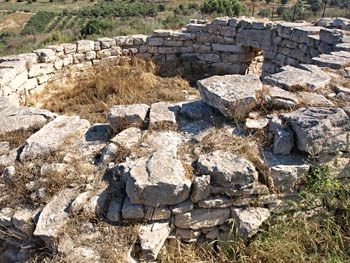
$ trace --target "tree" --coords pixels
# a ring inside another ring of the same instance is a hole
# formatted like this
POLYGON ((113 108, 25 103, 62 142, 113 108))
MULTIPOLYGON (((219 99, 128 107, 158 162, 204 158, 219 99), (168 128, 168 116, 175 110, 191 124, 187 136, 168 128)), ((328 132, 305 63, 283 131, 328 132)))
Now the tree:
POLYGON ((107 31, 112 29, 113 28, 113 24, 110 22, 104 20, 98 19, 92 19, 82 28, 81 32, 82 36, 90 35, 95 34, 102 35, 107 31))
POLYGON ((246 8, 245 5, 240 2, 236 0, 205 0, 201 8, 202 13, 210 14, 215 13, 221 15, 233 16, 237 16, 241 15, 246 12, 246 8))

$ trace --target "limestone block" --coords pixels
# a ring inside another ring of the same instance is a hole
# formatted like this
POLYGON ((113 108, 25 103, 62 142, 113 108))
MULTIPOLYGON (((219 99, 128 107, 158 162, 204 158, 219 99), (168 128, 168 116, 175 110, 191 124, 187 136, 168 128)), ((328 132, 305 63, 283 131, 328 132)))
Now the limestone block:
POLYGON ((322 41, 332 45, 342 42, 342 38, 344 37, 344 32, 340 30, 322 28, 319 34, 321 42, 322 41))
POLYGON ((248 189, 253 187, 258 178, 258 174, 254 167, 252 163, 247 160, 236 155, 231 152, 226 152, 222 150, 219 150, 214 152, 200 156, 198 160, 198 168, 201 174, 206 174, 210 175, 210 182, 212 185, 226 187, 233 187, 238 190, 248 189))
POLYGON ((349 117, 341 108, 317 108, 312 107, 308 108, 303 108, 291 113, 282 115, 290 122, 291 127, 296 135, 296 143, 299 150, 313 154, 326 153, 349 150, 349 144, 348 139, 350 128, 349 123, 349 117))
POLYGON ((92 60, 96 58, 96 52, 94 51, 90 51, 86 53, 86 59, 88 60, 92 60))
POLYGON ((14 91, 18 90, 28 79, 28 74, 25 70, 25 72, 23 72, 18 75, 8 84, 10 88, 14 91))
POLYGON ((197 202, 210 196, 210 176, 208 175, 203 175, 200 177, 196 177, 193 181, 192 188, 191 199, 193 202, 197 202))
POLYGON ((140 219, 144 218, 144 210, 142 205, 138 204, 132 204, 130 201, 129 197, 126 197, 123 204, 122 211, 122 217, 125 219, 140 219))
POLYGON ((156 37, 167 38, 171 37, 173 33, 173 30, 169 30, 157 29, 158 30, 154 30, 152 36, 156 37))
POLYGON ((314 26, 307 26, 303 27, 294 27, 292 31, 291 38, 294 41, 300 43, 307 43, 307 40, 309 35, 318 35, 322 27, 314 26))
POLYGON ((191 181, 185 177, 185 171, 180 160, 175 159, 171 153, 165 152, 156 152, 146 159, 141 159, 137 160, 135 166, 131 168, 131 169, 127 176, 126 187, 126 191, 130 199, 133 204, 143 204, 155 207, 177 204, 185 200, 189 197, 190 191, 191 181))
POLYGON ((235 223, 237 224, 238 231, 241 236, 246 237, 251 237, 257 233, 259 229, 263 222, 267 220, 270 216, 269 210, 266 208, 254 207, 250 207, 252 208, 238 208, 232 209, 232 215, 235 219, 235 223))
POLYGON ((64 47, 64 51, 66 55, 69 54, 75 53, 77 48, 77 45, 75 44, 69 43, 65 43, 61 45, 64 47))
POLYGON ((108 111, 107 116, 111 126, 114 130, 118 130, 127 128, 131 126, 141 126, 146 117, 147 114, 150 107, 148 105, 144 104, 135 104, 131 105, 118 105, 114 106, 108 111))
POLYGON ((175 215, 175 226, 184 229, 188 229, 197 230, 203 228, 213 227, 225 223, 230 216, 230 209, 226 208, 224 209, 198 209, 180 214, 175 215))
POLYGON ((63 59, 63 66, 67 66, 73 64, 73 55, 70 54, 66 55, 63 59))
POLYGON ((150 114, 150 123, 151 127, 175 127, 177 126, 176 117, 179 111, 180 111, 180 107, 177 105, 167 102, 159 102, 151 105, 150 114))
POLYGON ((149 46, 161 46, 165 43, 164 42, 163 38, 157 37, 149 37, 147 40, 148 47, 149 46))
POLYGON ((219 110, 223 114, 228 117, 233 117, 239 113, 244 115, 247 114, 256 102, 255 92, 263 87, 258 76, 253 74, 249 74, 244 76, 240 75, 236 75, 214 76, 197 82, 203 101, 209 105, 219 110))
POLYGON ((30 67, 29 69, 28 76, 29 78, 46 75, 51 73, 54 72, 54 68, 53 64, 39 63, 40 64, 35 64, 30 67))
POLYGON ((111 48, 111 47, 116 45, 116 43, 114 39, 106 37, 101 37, 103 38, 98 38, 97 41, 99 41, 102 49, 106 49, 111 48))
POLYGON ((133 40, 133 45, 138 46, 144 45, 145 44, 147 40, 147 36, 145 35, 138 34, 136 35, 132 35, 131 37, 133 40))
MULTIPOLYGON (((78 64, 82 63, 86 60, 86 56, 85 54, 77 53, 78 54, 73 54, 73 60, 74 64, 78 64)), ((90 51, 85 51, 88 52, 90 51)))
POLYGON ((91 51, 93 51, 95 47, 95 45, 94 41, 86 40, 80 40, 76 42, 77 49, 75 50, 79 53, 85 53, 91 51))
POLYGON ((220 55, 216 54, 207 54, 203 53, 205 54, 200 54, 198 55, 198 59, 209 62, 220 62, 221 58, 220 60, 220 55))
POLYGON ((152 261, 156 260, 157 256, 165 241, 168 237, 170 233, 170 231, 169 222, 165 222, 161 223, 159 222, 155 222, 157 223, 148 224, 141 226, 140 230, 139 231, 139 238, 141 243, 141 247, 143 252, 144 258, 148 261, 152 261))
POLYGON ((250 52, 250 48, 249 47, 245 47, 232 45, 214 44, 212 44, 212 47, 213 51, 221 52, 238 53, 246 53, 250 52))
POLYGON ((111 53, 109 49, 106 49, 102 50, 96 52, 96 57, 99 59, 106 58, 112 55, 111 54, 111 53))
POLYGON ((274 154, 281 154, 285 155, 289 154, 292 149, 294 146, 294 135, 292 131, 277 129, 275 132, 274 140, 273 149, 274 154))
POLYGON ((198 207, 203 208, 226 208, 231 206, 232 204, 230 199, 224 196, 220 196, 222 197, 210 197, 199 201, 198 203, 198 207))
POLYGON ((45 63, 49 63, 54 62, 56 58, 56 54, 54 50, 50 49, 38 49, 40 50, 35 50, 32 52, 36 53, 39 57, 40 62, 45 63))

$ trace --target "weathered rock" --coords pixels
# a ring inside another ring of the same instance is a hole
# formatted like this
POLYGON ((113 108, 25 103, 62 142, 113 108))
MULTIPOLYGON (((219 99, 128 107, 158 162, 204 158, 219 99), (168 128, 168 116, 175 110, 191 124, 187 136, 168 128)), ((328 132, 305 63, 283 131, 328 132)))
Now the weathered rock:
POLYGON ((81 119, 77 116, 68 117, 66 116, 60 116, 45 126, 40 130, 28 138, 25 143, 23 150, 19 158, 22 160, 44 156, 56 150, 65 143, 67 139, 80 134, 86 131, 90 124, 87 120, 81 119))
POLYGON ((230 207, 232 203, 231 202, 229 198, 223 196, 221 197, 210 197, 206 199, 200 200, 198 203, 198 207, 203 208, 225 208, 230 207))
POLYGON ((165 207, 146 207, 145 211, 145 215, 144 218, 148 220, 164 220, 169 219, 171 215, 171 211, 169 208, 165 207))
POLYGON ((277 129, 275 132, 274 139, 273 150, 274 154, 280 154, 285 155, 289 154, 292 149, 294 146, 294 135, 292 131, 288 130, 277 129))
POLYGON ((37 50, 32 51, 37 54, 39 57, 41 62, 45 63, 49 63, 54 61, 56 58, 56 56, 55 51, 54 51, 51 49, 41 49, 37 50))
POLYGON ((121 198, 114 198, 116 199, 112 199, 109 204, 107 210, 107 214, 106 216, 109 221, 114 222, 120 222, 122 218, 121 216, 121 212, 123 201, 123 199, 121 198))
POLYGON ((233 216, 238 227, 237 227, 240 235, 244 237, 250 237, 256 234, 258 231, 262 223, 268 219, 270 215, 269 210, 265 208, 256 207, 253 207, 249 208, 238 208, 232 209, 232 216, 233 216))
POLYGON ((65 189, 55 196, 52 199, 44 208, 41 213, 37 224, 34 233, 34 235, 39 237, 46 242, 51 243, 58 236, 59 232, 63 226, 67 223, 69 219, 67 209, 72 201, 75 197, 77 193, 77 189, 65 189))
POLYGON ((189 239, 198 238, 201 234, 201 232, 197 230, 193 230, 187 229, 176 228, 176 236, 181 238, 184 239, 189 239))
POLYGON ((12 223, 15 227, 23 232, 28 236, 31 236, 33 233, 34 222, 33 221, 34 218, 37 213, 37 211, 35 211, 27 209, 21 209, 17 211, 16 212, 12 218, 12 223))
POLYGON ((99 160, 99 164, 106 164, 116 158, 117 153, 118 151, 118 147, 117 145, 113 143, 109 143, 103 150, 99 160))
POLYGON ((265 118, 261 119, 255 119, 247 118, 245 121, 245 127, 249 129, 262 129, 264 128, 268 125, 269 121, 269 120, 265 118))
POLYGON ((312 58, 313 62, 317 65, 321 67, 328 67, 334 69, 340 69, 348 65, 349 63, 349 58, 344 57, 335 55, 326 54, 322 54, 318 57, 316 57, 312 58))
POLYGON ((199 156, 198 167, 201 174, 209 174, 211 177, 211 184, 217 186, 228 187, 233 186, 237 190, 242 190, 253 187, 253 183, 257 180, 258 174, 254 166, 250 162, 245 159, 238 156, 231 152, 226 152, 222 150, 218 150, 209 154, 199 156))
POLYGON ((186 118, 193 120, 199 120, 210 119, 213 114, 212 108, 207 105, 209 104, 207 104, 201 100, 197 101, 182 104, 180 114, 186 118))
POLYGON ((255 92, 263 87, 258 76, 253 74, 249 74, 247 75, 235 75, 215 76, 198 81, 197 84, 203 100, 207 104, 217 109, 224 115, 227 117, 232 118, 236 115, 241 114, 245 115, 253 108, 256 102, 256 97, 255 92))
POLYGON ((173 206, 172 207, 172 213, 174 214, 178 214, 186 212, 193 210, 194 205, 193 204, 190 198, 185 201, 180 203, 173 206))
POLYGON ((315 108, 312 107, 308 108, 303 108, 291 113, 282 115, 290 124, 292 129, 295 133, 296 137, 296 143, 299 150, 314 154, 328 152, 346 151, 349 150, 349 140, 350 124, 349 117, 341 108, 315 108))
POLYGON ((0 122, 0 133, 12 132, 21 129, 38 128, 57 116, 57 114, 52 113, 46 110, 24 107, 19 107, 11 106, 7 107, 1 111, 0 122))
POLYGON ((330 78, 328 74, 324 72, 316 66, 310 65, 303 65, 303 69, 297 68, 290 66, 285 66, 280 69, 283 71, 266 77, 264 79, 268 84, 278 86, 283 88, 287 90, 290 90, 294 88, 305 87, 315 89, 321 88, 326 86, 330 82, 330 78))
POLYGON ((94 41, 86 40, 79 40, 78 42, 77 40, 76 46, 77 44, 77 49, 76 49, 78 53, 85 53, 91 51, 95 50, 94 49, 94 41))
POLYGON ((293 108, 300 103, 300 98, 295 94, 291 92, 286 91, 280 88, 272 86, 271 86, 265 90, 265 101, 271 105, 279 109, 279 108, 284 109, 291 109, 293 108))
POLYGON ((310 166, 307 162, 307 158, 301 155, 292 154, 286 155, 276 155, 265 150, 264 154, 266 161, 266 165, 269 167, 272 181, 274 185, 279 191, 287 193, 295 192, 298 188, 299 179, 307 173, 310 167, 310 166))
POLYGON ((168 128, 166 127, 172 128, 176 127, 176 116, 180 109, 181 108, 177 105, 167 102, 159 102, 151 105, 150 116, 150 123, 151 127, 156 128, 168 128))
POLYGON ((133 204, 143 204, 155 207, 166 205, 173 205, 181 202, 185 200, 189 197, 191 183, 189 179, 185 178, 185 171, 180 160, 175 159, 172 155, 166 152, 156 152, 146 159, 139 159, 134 167, 132 168, 127 176, 126 189, 128 196, 133 204))
POLYGON ((203 175, 203 176, 195 178, 192 184, 192 188, 191 199, 193 202, 197 202, 200 200, 207 198, 210 194, 210 176, 208 175, 203 175))
POLYGON ((125 219, 140 219, 144 218, 144 210, 142 205, 136 204, 132 204, 129 197, 126 197, 123 204, 122 211, 122 217, 125 219))
POLYGON ((114 130, 118 131, 122 130, 131 126, 140 127, 143 123, 150 107, 148 105, 144 104, 134 104, 132 105, 121 105, 113 106, 108 112, 107 116, 111 126, 114 130))
POLYGON ((8 142, 0 142, 0 155, 2 155, 7 154, 10 150, 10 143, 8 142))
POLYGON ((40 171, 41 176, 46 177, 44 176, 49 176, 54 174, 58 176, 64 176, 64 175, 67 171, 68 165, 64 163, 44 163, 41 168, 40 171))
POLYGON ((2 177, 6 185, 12 185, 14 181, 16 175, 16 171, 15 166, 7 166, 9 167, 5 167, 1 175, 1 179, 2 177))
POLYGON ((177 149, 180 144, 182 143, 182 139, 180 134, 176 132, 170 131, 155 131, 151 133, 147 133, 145 137, 144 138, 142 146, 148 148, 152 151, 162 152, 166 152, 170 154, 175 157, 176 157, 177 153, 177 149))
POLYGON ((125 147, 129 148, 134 146, 138 143, 142 136, 142 130, 136 127, 131 127, 129 128, 124 130, 111 139, 111 141, 125 147))
POLYGON ((301 98, 304 103, 308 106, 313 107, 325 107, 334 106, 334 104, 322 95, 314 93, 306 92, 299 92, 298 94, 301 98))
POLYGON ((144 225, 140 228, 139 232, 139 236, 144 257, 147 261, 151 261, 156 260, 157 256, 165 241, 168 237, 170 233, 169 222, 163 222, 165 223, 156 222, 158 223, 144 225))
POLYGON ((175 215, 175 225, 180 228, 197 230, 198 229, 220 225, 226 222, 226 221, 230 216, 230 209, 196 209, 192 211, 180 214, 175 215))

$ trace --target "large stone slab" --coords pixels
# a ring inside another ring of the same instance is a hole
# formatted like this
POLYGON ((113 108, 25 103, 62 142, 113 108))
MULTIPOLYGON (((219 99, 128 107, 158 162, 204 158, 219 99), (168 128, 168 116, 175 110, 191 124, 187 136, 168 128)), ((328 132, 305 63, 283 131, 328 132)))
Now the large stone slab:
POLYGON ((156 260, 157 256, 165 241, 168 237, 170 233, 170 231, 169 222, 158 222, 151 224, 147 224, 140 227, 139 232, 139 236, 144 257, 147 261, 151 261, 156 260))
POLYGON ((39 237, 46 242, 51 242, 58 236, 59 232, 63 226, 67 223, 69 219, 68 212, 68 207, 71 202, 75 197, 77 193, 77 189, 65 189, 57 195, 53 197, 51 201, 45 206, 41 213, 35 230, 34 235, 39 237))
POLYGON ((245 159, 240 157, 235 154, 231 152, 226 152, 222 150, 219 150, 214 152, 200 156, 198 160, 198 167, 201 174, 206 174, 210 175, 210 181, 212 185, 224 187, 232 187, 237 190, 242 190, 253 187, 254 182, 256 182, 258 178, 258 174, 255 168, 252 163, 245 159))
POLYGON ((274 107, 281 109, 291 109, 293 108, 300 103, 300 97, 295 94, 291 92, 285 90, 278 87, 271 86, 271 87, 266 88, 264 91, 264 98, 267 103, 274 107))
POLYGON ((28 129, 34 127, 39 127, 44 125, 48 121, 56 117, 57 115, 46 110, 24 107, 20 107, 10 106, 3 109, 0 113, 0 134, 2 133, 11 132, 22 129, 28 129))
POLYGON ((231 118, 238 114, 247 114, 254 106, 256 102, 256 97, 255 92, 263 87, 258 76, 253 74, 249 74, 247 75, 236 75, 214 76, 206 79, 200 80, 197 83, 201 95, 204 102, 218 110, 227 117, 231 118))
POLYGON ((246 237, 250 237, 257 233, 262 223, 268 219, 270 215, 268 208, 252 207, 250 208, 237 208, 232 210, 232 215, 235 220, 235 222, 237 225, 238 231, 241 236, 246 237))
POLYGON ((66 142, 66 140, 74 136, 75 135, 82 134, 88 129, 90 125, 87 120, 81 119, 77 116, 67 117, 69 116, 58 116, 56 119, 46 125, 40 130, 34 134, 29 137, 26 141, 22 152, 19 159, 23 160, 40 157, 44 156, 58 149, 62 145, 66 142))
POLYGON ((108 119, 112 128, 117 131, 128 128, 128 127, 133 126, 140 127, 145 119, 147 114, 150 107, 148 105, 144 104, 135 104, 131 105, 117 105, 112 107, 107 113, 108 119))
POLYGON ((171 153, 165 152, 156 152, 146 159, 139 159, 127 175, 126 187, 126 191, 130 199, 132 204, 143 204, 155 207, 166 205, 173 205, 181 202, 187 199, 190 193, 191 181, 185 177, 185 171, 180 160, 175 159, 171 153))
POLYGON ((290 90, 294 88, 306 87, 309 88, 316 89, 324 87, 330 82, 330 78, 327 73, 324 72, 320 69, 315 66, 309 65, 304 65, 304 69, 297 68, 290 66, 285 66, 281 68, 281 72, 265 77, 264 81, 271 85, 279 86, 287 90, 290 90))
POLYGON ((296 143, 299 150, 313 154, 329 152, 348 151, 350 146, 349 145, 350 121, 349 116, 345 113, 343 109, 337 108, 317 108, 312 107, 308 108, 303 108, 291 113, 282 115, 289 122, 296 135, 296 143))
POLYGON ((191 229, 195 230, 205 228, 213 227, 225 223, 230 216, 230 211, 229 207, 224 209, 197 209, 184 213, 175 215, 175 226, 184 229, 191 229))

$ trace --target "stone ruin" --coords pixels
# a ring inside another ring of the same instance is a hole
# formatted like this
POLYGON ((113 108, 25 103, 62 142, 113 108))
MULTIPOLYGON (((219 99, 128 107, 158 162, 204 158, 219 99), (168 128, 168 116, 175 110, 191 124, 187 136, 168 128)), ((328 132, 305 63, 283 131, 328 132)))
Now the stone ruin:
MULTIPOLYGON (((4 168, 2 189, 10 186, 16 174, 16 163, 39 159, 57 151, 65 152, 62 163, 43 163, 40 173, 68 173, 77 162, 85 162, 91 166, 88 174, 81 174, 85 182, 79 185, 71 185, 54 196, 46 205, 35 210, 3 207, 0 212, 0 229, 6 232, 9 228, 23 234, 23 238, 14 240, 0 233, 0 239, 16 245, 15 254, 7 251, 6 257, 10 262, 21 261, 28 256, 33 237, 38 237, 47 243, 54 252, 73 255, 73 261, 86 262, 102 262, 96 248, 69 242, 59 234, 72 214, 86 212, 94 214, 110 223, 140 220, 144 222, 138 231, 144 258, 149 261, 155 260, 163 244, 173 237, 190 243, 201 238, 209 240, 227 240, 230 234, 228 220, 233 217, 238 233, 247 239, 257 233, 261 224, 273 214, 294 209, 288 200, 299 201, 298 192, 303 189, 302 178, 310 169, 309 155, 319 157, 318 164, 327 164, 333 169, 332 175, 341 181, 349 178, 350 86, 331 85, 334 78, 342 78, 346 84, 350 79, 350 21, 342 18, 322 19, 315 25, 306 22, 294 23, 260 21, 250 18, 215 18, 210 24, 195 20, 180 31, 156 30, 152 36, 137 35, 101 38, 96 41, 82 40, 74 44, 63 44, 45 47, 28 54, 0 58, 0 84, 1 89, 0 108, 0 135, 41 124, 42 128, 27 139, 24 145, 12 150, 7 142, 0 142, 0 163, 4 168), (163 70, 163 74, 174 72, 199 79, 197 83, 201 98, 177 103, 161 102, 153 104, 115 105, 108 112, 109 124, 92 124, 76 116, 61 116, 46 110, 18 106, 28 97, 43 90, 46 83, 66 76, 74 68, 95 65, 115 65, 134 56, 155 61, 163 70), (264 149, 251 144, 249 136, 263 131, 266 137, 264 149), (246 143, 252 152, 232 151, 233 139, 246 143), (122 149, 130 149, 130 154, 122 164, 112 162, 122 149), (95 176, 101 171, 110 178, 108 186, 97 184, 95 176), (273 112, 256 112, 256 106, 260 103, 273 112), (215 143, 208 143, 208 138, 213 138, 215 143)), ((317 201, 310 209, 322 209, 322 202, 317 201)), ((36 194, 45 194, 44 188, 36 194)), ((127 261, 134 261, 129 254, 127 261)))

